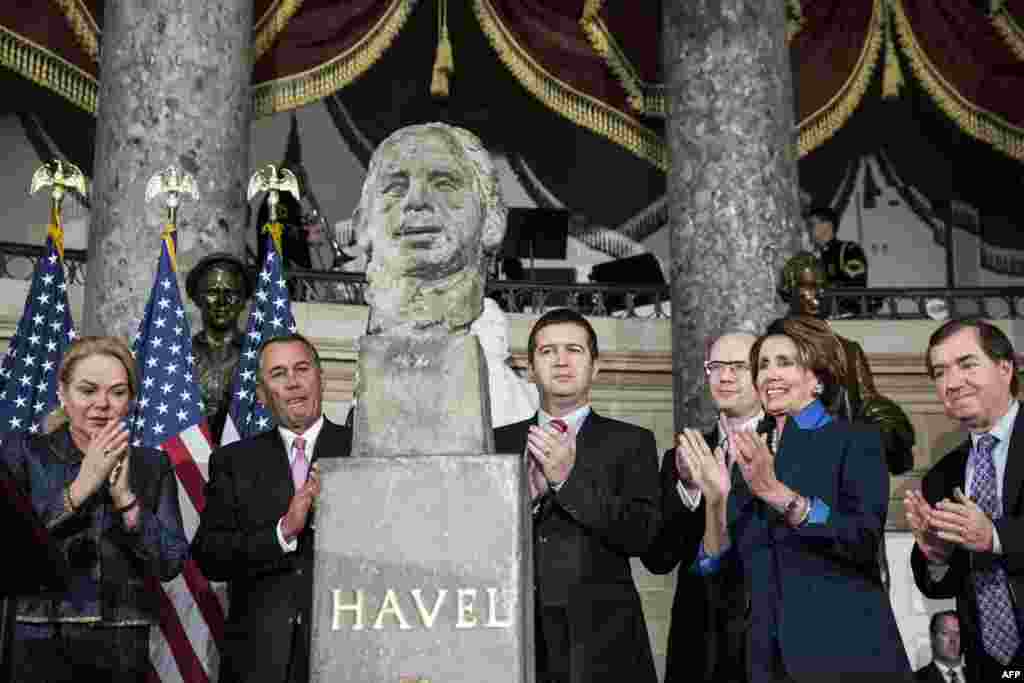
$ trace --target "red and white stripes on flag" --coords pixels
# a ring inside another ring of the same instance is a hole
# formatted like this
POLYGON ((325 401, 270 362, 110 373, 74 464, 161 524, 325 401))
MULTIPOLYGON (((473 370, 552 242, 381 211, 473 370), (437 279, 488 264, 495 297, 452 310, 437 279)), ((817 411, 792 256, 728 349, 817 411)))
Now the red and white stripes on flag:
MULTIPOLYGON (((151 630, 150 650, 152 667, 150 679, 153 683, 216 683, 219 669, 218 644, 222 642, 227 602, 225 584, 208 582, 192 559, 188 559, 180 577, 153 588, 160 591, 161 628, 151 630)), ((191 541, 198 528, 200 514, 205 504, 204 486, 208 478, 208 466, 212 440, 205 421, 167 440, 161 447, 167 452, 175 468, 179 486, 179 499, 186 535, 191 541)))

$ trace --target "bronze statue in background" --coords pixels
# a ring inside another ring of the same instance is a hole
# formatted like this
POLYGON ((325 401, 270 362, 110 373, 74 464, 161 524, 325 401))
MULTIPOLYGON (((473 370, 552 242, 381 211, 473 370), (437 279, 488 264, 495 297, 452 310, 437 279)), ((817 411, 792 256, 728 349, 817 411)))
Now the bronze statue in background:
POLYGON ((253 286, 240 259, 229 253, 214 253, 201 260, 189 274, 186 283, 187 293, 201 311, 203 327, 192 339, 196 376, 203 403, 203 410, 216 443, 219 443, 229 406, 231 385, 242 347, 243 336, 238 327, 238 320, 252 294, 253 286))
MULTIPOLYGON (((877 392, 866 355, 859 343, 835 334, 845 353, 847 374, 843 382, 845 390, 839 394, 834 405, 828 407, 833 414, 840 415, 851 421, 878 425, 881 431, 888 469, 891 474, 902 474, 913 467, 912 447, 915 441, 914 430, 906 413, 893 401, 877 392)), ((827 318, 829 313, 823 303, 822 292, 827 283, 825 272, 817 258, 809 252, 799 252, 784 265, 779 292, 790 305, 790 315, 808 315, 823 319, 827 318)))

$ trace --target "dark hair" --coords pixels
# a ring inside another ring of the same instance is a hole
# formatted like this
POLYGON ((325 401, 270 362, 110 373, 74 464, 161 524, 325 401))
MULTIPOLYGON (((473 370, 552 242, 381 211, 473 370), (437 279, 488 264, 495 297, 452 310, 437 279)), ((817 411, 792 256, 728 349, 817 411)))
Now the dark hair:
POLYGON ((536 338, 540 330, 550 325, 568 323, 579 325, 588 333, 588 345, 592 358, 596 360, 599 354, 596 332, 584 316, 568 308, 558 308, 547 312, 538 319, 531 330, 528 340, 528 362, 532 365, 536 346, 536 338))
POLYGON ((819 205, 811 208, 806 214, 807 220, 816 219, 830 223, 837 231, 840 221, 840 214, 834 209, 825 205, 819 205))
POLYGON ((940 619, 951 616, 958 619, 958 613, 954 610, 944 610, 932 614, 929 624, 929 632, 933 637, 936 633, 940 619))
POLYGON ((981 318, 963 318, 949 320, 944 323, 931 335, 926 352, 926 367, 929 375, 934 379, 934 368, 932 364, 931 351, 950 337, 965 329, 975 329, 979 344, 982 350, 989 359, 997 363, 1003 361, 1010 363, 1011 369, 1010 392, 1012 397, 1016 397, 1019 393, 1020 383, 1017 373, 1016 357, 1012 344, 1007 336, 997 327, 991 323, 981 318))
POLYGON ((821 383, 823 389, 819 399, 827 406, 832 404, 846 376, 846 364, 844 351, 837 337, 825 321, 806 315, 793 315, 773 321, 751 348, 750 360, 753 383, 757 382, 759 353, 765 339, 771 336, 786 336, 792 341, 797 350, 797 360, 800 366, 811 371, 821 383))
POLYGON ((257 379, 258 383, 262 381, 262 373, 263 369, 262 364, 264 351, 269 347, 275 344, 284 343, 301 343, 309 350, 314 362, 316 368, 321 370, 321 361, 317 350, 313 344, 304 336, 298 333, 287 334, 265 338, 258 347, 257 354, 258 364, 257 379))

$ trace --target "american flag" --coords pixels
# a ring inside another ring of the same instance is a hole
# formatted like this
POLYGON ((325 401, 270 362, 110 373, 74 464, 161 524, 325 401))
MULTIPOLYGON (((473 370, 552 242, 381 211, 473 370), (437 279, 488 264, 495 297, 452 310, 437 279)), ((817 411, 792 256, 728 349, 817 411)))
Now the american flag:
POLYGON ((263 339, 295 332, 297 328, 294 320, 286 281, 283 275, 280 252, 268 231, 263 238, 267 240, 265 261, 262 265, 249 317, 242 350, 232 383, 232 396, 221 442, 225 445, 261 432, 273 426, 273 420, 256 396, 257 351, 263 339))
MULTIPOLYGON (((177 281, 173 233, 167 233, 164 239, 154 286, 133 345, 140 381, 140 391, 130 420, 132 445, 163 449, 175 467, 179 485, 179 499, 186 535, 191 541, 198 527, 199 515, 205 504, 204 491, 211 448, 211 437, 201 410, 201 399, 193 372, 194 363, 190 330, 177 281)), ((218 646, 223 636, 225 604, 222 585, 212 586, 190 558, 179 577, 159 587, 161 620, 159 629, 151 629, 151 663, 149 681, 167 683, 208 683, 218 679, 218 646)))
POLYGON ((21 431, 40 432, 47 415, 56 404, 57 374, 65 349, 76 336, 68 302, 62 255, 64 237, 57 222, 50 225, 45 254, 36 265, 21 319, 0 366, 0 433, 21 431))

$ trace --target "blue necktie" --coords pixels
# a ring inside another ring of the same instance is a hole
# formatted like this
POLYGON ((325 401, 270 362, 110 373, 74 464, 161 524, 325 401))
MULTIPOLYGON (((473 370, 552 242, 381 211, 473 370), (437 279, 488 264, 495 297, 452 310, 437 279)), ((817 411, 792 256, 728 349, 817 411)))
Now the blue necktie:
MULTIPOLYGON (((1012 659, 1018 648, 1020 641, 1015 615, 1009 593, 1007 575, 1002 563, 996 562, 989 568, 973 570, 973 578, 980 618, 982 639, 985 650, 995 659, 1005 665, 1012 659)), ((972 452, 973 474, 970 496, 993 522, 1002 517, 1002 508, 999 499, 993 453, 998 438, 990 434, 984 434, 978 440, 975 448, 972 452)))

